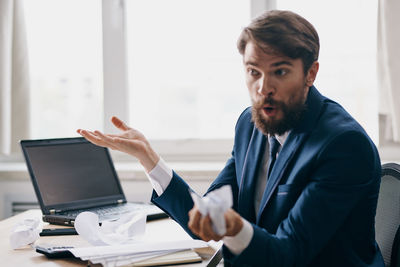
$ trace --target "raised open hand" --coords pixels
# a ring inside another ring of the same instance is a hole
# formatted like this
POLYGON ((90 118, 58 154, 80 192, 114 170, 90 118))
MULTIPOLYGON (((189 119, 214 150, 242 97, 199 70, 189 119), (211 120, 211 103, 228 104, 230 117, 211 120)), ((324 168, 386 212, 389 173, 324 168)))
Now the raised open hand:
POLYGON ((159 160, 159 156, 154 152, 149 143, 143 134, 137 130, 130 127, 126 125, 123 121, 116 117, 112 117, 111 122, 122 132, 119 134, 105 134, 99 131, 91 131, 79 129, 76 131, 85 138, 92 143, 103 147, 107 147, 111 149, 120 151, 131 155, 137 158, 148 172, 152 170, 159 160))

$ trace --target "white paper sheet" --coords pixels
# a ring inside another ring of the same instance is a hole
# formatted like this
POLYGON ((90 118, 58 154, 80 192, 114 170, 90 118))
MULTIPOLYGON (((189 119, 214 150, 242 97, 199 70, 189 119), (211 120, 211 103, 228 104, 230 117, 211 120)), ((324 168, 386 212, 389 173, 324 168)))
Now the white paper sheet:
POLYGON ((209 193, 203 198, 193 192, 191 192, 192 199, 202 215, 204 216, 209 215, 213 224, 212 226, 215 233, 219 235, 224 235, 226 232, 226 224, 224 214, 233 204, 233 199, 231 187, 229 185, 225 185, 220 188, 213 191, 209 193))
POLYGON ((78 248, 69 249, 74 256, 79 258, 86 259, 92 257, 105 257, 110 256, 129 255, 133 255, 136 253, 138 257, 140 253, 159 252, 171 250, 179 250, 197 248, 208 247, 207 243, 201 240, 180 240, 182 241, 160 242, 141 242, 137 244, 114 245, 112 246, 97 246, 78 248))
POLYGON ((146 260, 165 255, 176 252, 181 250, 171 250, 166 251, 152 252, 136 254, 132 255, 114 256, 102 257, 90 258, 86 259, 89 260, 94 264, 101 264, 106 267, 109 266, 122 266, 142 261, 146 260))
POLYGON ((127 213, 117 220, 113 221, 103 221, 101 226, 99 226, 99 219, 97 214, 90 212, 82 212, 76 217, 74 225, 77 232, 80 236, 91 244, 96 246, 121 244, 131 242, 139 239, 139 237, 145 233, 146 219, 146 215, 141 213, 127 213))

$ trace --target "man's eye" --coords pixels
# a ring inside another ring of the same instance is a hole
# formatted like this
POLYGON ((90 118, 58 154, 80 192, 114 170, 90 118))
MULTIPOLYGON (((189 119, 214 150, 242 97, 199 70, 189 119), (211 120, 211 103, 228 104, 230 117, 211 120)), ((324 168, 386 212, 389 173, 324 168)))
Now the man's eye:
POLYGON ((287 70, 283 69, 279 69, 275 71, 275 74, 279 76, 283 76, 287 74, 289 72, 287 70))
POLYGON ((249 69, 249 74, 253 76, 256 76, 260 73, 258 71, 253 69, 249 69))

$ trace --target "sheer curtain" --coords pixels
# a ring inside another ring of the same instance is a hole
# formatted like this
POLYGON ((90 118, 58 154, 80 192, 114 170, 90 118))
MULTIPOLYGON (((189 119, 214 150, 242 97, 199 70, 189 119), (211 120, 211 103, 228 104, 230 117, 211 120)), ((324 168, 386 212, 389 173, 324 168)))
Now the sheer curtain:
POLYGON ((18 140, 29 137, 29 76, 25 26, 23 10, 23 0, 0 0, 0 154, 7 154, 18 151, 18 140))
POLYGON ((385 127, 380 132, 380 142, 384 144, 391 141, 400 142, 400 49, 400 15, 400 1, 396 0, 379 0, 378 29, 378 72, 380 103, 380 126, 385 127))

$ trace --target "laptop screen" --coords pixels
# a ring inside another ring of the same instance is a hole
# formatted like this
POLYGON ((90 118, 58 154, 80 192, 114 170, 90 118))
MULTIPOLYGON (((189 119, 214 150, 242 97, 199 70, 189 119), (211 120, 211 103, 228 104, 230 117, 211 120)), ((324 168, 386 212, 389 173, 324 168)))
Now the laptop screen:
POLYGON ((96 146, 79 138, 71 138, 45 142, 43 141, 38 143, 27 141, 27 143, 21 142, 24 150, 26 159, 31 172, 31 176, 38 188, 35 188, 40 195, 45 206, 53 206, 68 203, 97 198, 101 198, 118 195, 122 195, 123 193, 107 150, 104 148, 96 146))

